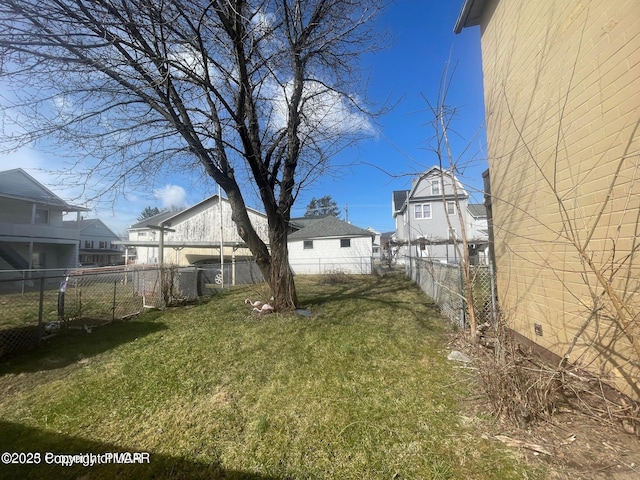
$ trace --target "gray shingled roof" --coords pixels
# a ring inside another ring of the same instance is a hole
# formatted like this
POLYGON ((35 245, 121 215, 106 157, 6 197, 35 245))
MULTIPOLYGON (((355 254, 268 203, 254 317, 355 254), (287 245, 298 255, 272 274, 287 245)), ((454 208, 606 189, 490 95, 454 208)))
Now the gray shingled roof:
POLYGON ((407 197, 409 190, 402 190, 398 191, 393 191, 393 201, 394 213, 399 211, 402 209, 407 197))
POLYGON ((311 216, 299 217, 291 218, 289 222, 290 226, 300 229, 307 227, 312 224, 329 216, 334 216, 330 214, 324 214, 326 215, 311 216))
POLYGON ((67 211, 87 211, 87 208, 71 205, 59 197, 22 169, 19 168, 0 172, 0 196, 22 200, 33 201, 44 205, 55 206, 67 211))
POLYGON ((299 240, 315 238, 332 237, 344 237, 367 236, 372 237, 373 235, 370 231, 357 227, 332 216, 329 216, 316 221, 310 224, 306 227, 293 233, 288 236, 288 240, 299 240))
POLYGON ((478 218, 479 217, 485 217, 487 216, 487 212, 486 207, 484 204, 468 204, 467 209, 470 214, 474 217, 478 218))

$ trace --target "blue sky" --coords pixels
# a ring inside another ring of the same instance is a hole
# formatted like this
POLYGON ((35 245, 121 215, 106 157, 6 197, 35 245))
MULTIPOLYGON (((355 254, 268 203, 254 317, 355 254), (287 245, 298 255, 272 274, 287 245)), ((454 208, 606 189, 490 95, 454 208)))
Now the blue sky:
MULTIPOLYGON (((395 0, 379 19, 377 28, 390 33, 393 41, 389 47, 363 59, 370 85, 368 93, 371 100, 379 104, 387 102, 394 108, 377 119, 378 135, 341 152, 333 161, 336 165, 346 165, 336 175, 321 179, 301 193, 293 210, 293 216, 302 216, 310 199, 329 195, 337 202, 344 216, 347 209, 350 222, 363 228, 370 227, 382 232, 395 230, 391 209, 391 191, 410 188, 412 177, 438 163, 435 155, 429 151, 429 140, 433 135, 426 99, 435 103, 441 78, 448 60, 455 69, 447 103, 459 110, 453 127, 456 133, 452 139, 453 153, 456 157, 469 145, 468 152, 461 161, 460 179, 469 189, 473 201, 481 202, 482 172, 486 168, 484 147, 485 141, 483 126, 484 117, 479 28, 466 29, 459 35, 453 34, 453 28, 464 0, 395 0)), ((218 187, 206 176, 207 185, 195 189, 192 180, 172 175, 154 190, 134 192, 127 201, 120 201, 115 204, 96 204, 88 217, 101 219, 118 234, 123 233, 146 206, 193 205, 215 192, 218 187)), ((10 155, 0 157, 0 170, 21 167, 63 198, 70 199, 73 194, 63 188, 56 179, 45 173, 65 160, 49 151, 24 148, 10 155)))

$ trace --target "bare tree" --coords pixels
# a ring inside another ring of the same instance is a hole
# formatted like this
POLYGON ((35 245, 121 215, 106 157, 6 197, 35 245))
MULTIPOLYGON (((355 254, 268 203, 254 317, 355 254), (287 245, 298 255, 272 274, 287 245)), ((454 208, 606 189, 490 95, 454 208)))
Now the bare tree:
MULTIPOLYGON (((474 291, 474 278, 470 259, 465 208, 461 208, 462 186, 458 184, 455 174, 472 160, 464 159, 464 155, 470 143, 464 148, 462 153, 457 155, 453 153, 450 136, 453 131, 452 124, 457 112, 455 108, 447 103, 447 96, 453 75, 449 73, 449 66, 447 65, 443 72, 437 94, 437 99, 434 103, 425 98, 431 118, 431 123, 433 134, 430 147, 436 156, 440 172, 440 183, 445 186, 445 177, 449 177, 453 193, 460 237, 459 241, 449 215, 444 215, 447 221, 452 244, 460 261, 462 277, 462 294, 468 315, 471 341, 477 340, 477 324, 475 312, 474 291)), ((446 211, 447 205, 445 189, 441 188, 442 204, 446 211)))
POLYGON ((42 139, 73 147, 79 160, 70 170, 77 176, 87 157, 93 160, 82 177, 99 181, 102 192, 121 195, 132 185, 148 184, 157 172, 203 171, 223 188, 229 198, 238 232, 253 254, 272 291, 277 309, 293 308, 298 300, 288 261, 287 236, 290 211, 300 189, 326 170, 330 156, 370 130, 356 65, 359 56, 377 45, 370 21, 380 8, 383 0, 373 0, 363 4, 349 0, 94 0, 0 0, 0 59, 0 79, 15 87, 4 95, 4 125, 13 125, 4 135, 14 147, 42 139), (270 225, 268 243, 259 237, 249 219, 245 202, 252 189, 259 195, 270 225))

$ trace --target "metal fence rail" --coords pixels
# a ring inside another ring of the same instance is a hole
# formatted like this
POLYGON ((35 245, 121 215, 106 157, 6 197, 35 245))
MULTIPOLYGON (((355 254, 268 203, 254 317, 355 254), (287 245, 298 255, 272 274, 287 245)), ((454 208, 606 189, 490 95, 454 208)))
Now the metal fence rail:
MULTIPOLYGON (((465 288, 461 264, 434 262, 430 260, 421 258, 408 258, 405 266, 407 275, 434 301, 448 318, 462 327, 466 326, 466 320, 468 313, 468 308, 465 296, 465 288)), ((478 323, 491 322, 495 317, 496 310, 493 277, 490 267, 486 265, 472 265, 470 279, 472 284, 474 312, 478 323)))
POLYGON ((262 276, 254 262, 236 262, 224 265, 224 276, 218 264, 184 267, 166 266, 161 270, 157 265, 134 265, 115 267, 61 270, 0 271, 0 357, 12 353, 37 347, 42 339, 55 334, 62 329, 75 328, 88 330, 99 325, 134 316, 149 308, 160 308, 210 295, 233 284, 249 284, 263 282, 262 276))
POLYGON ((295 261, 291 262, 291 267, 294 273, 303 275, 308 274, 347 273, 345 274, 371 274, 373 271, 373 262, 371 256, 356 256, 352 257, 344 257, 328 258, 324 257, 318 258, 311 258, 303 260, 298 259, 295 261))

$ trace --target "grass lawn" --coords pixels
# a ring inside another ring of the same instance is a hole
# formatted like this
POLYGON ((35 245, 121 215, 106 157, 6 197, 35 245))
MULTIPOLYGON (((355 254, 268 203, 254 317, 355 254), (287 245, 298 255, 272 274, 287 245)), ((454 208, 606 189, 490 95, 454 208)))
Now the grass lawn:
POLYGON ((480 438, 480 421, 463 416, 460 407, 467 383, 466 372, 447 361, 444 339, 448 326, 428 299, 403 276, 349 277, 342 283, 324 284, 319 277, 298 277, 300 302, 314 313, 313 318, 278 314, 262 317, 252 314, 243 301, 265 287, 243 287, 214 297, 208 304, 148 313, 138 319, 97 328, 91 334, 74 330, 36 351, 0 363, 0 452, 40 452, 40 465, 0 465, 0 478, 47 478, 360 479, 403 479, 532 478, 532 473, 497 443, 480 438), (70 467, 45 464, 45 452, 61 454, 116 452, 150 452, 150 463, 70 467))

